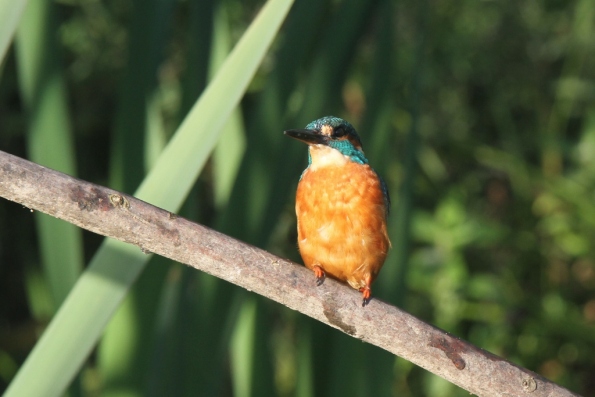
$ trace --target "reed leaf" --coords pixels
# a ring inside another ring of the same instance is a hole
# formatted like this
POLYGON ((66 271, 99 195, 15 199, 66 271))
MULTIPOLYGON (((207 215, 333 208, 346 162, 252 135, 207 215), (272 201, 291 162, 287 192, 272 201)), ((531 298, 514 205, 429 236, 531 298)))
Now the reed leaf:
MULTIPOLYGON (((88 269, 83 274, 7 390, 6 396, 56 396, 62 393, 98 339, 107 323, 150 257, 135 247, 111 240, 106 240, 93 259, 88 269)), ((137 191, 135 196, 171 211, 177 211, 181 205, 217 141, 221 129, 244 92, 279 28, 292 3, 290 0, 270 0, 264 7, 238 43, 206 90, 191 110, 137 191)))

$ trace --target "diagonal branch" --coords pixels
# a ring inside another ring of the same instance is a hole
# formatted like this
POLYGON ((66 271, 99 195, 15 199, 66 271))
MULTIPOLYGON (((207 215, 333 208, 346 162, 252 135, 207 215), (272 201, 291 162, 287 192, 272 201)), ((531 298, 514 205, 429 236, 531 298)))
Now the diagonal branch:
POLYGON ((305 268, 139 200, 116 191, 77 179, 0 151, 0 196, 19 203, 31 209, 46 213, 96 233, 139 246, 142 250, 152 252, 191 266, 276 301, 363 341, 375 345, 412 362, 479 396, 577 396, 571 392, 528 370, 519 367, 497 356, 493 355, 430 325, 395 307, 374 299, 365 308, 361 308, 361 295, 355 291, 329 278, 321 287, 316 287, 310 272, 305 268))

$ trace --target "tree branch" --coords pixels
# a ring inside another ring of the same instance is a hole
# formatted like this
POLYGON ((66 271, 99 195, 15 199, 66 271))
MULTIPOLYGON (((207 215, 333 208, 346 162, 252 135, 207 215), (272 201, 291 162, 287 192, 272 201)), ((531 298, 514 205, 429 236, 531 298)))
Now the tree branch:
POLYGON ((77 179, 0 151, 0 196, 64 220, 96 233, 136 245, 143 249, 191 266, 271 299, 368 343, 375 345, 416 364, 477 395, 484 396, 527 396, 535 397, 572 396, 576 395, 534 373, 478 348, 428 324, 397 308, 375 299, 363 308, 360 293, 329 278, 322 286, 316 287, 311 272, 301 266, 278 257, 122 193, 77 179))

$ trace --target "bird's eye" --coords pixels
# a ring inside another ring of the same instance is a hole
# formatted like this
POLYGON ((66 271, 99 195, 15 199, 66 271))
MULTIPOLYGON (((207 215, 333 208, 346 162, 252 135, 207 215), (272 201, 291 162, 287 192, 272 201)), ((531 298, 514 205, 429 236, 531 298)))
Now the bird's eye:
POLYGON ((338 138, 342 137, 346 135, 346 131, 345 130, 343 127, 337 127, 333 132, 333 137, 338 138))

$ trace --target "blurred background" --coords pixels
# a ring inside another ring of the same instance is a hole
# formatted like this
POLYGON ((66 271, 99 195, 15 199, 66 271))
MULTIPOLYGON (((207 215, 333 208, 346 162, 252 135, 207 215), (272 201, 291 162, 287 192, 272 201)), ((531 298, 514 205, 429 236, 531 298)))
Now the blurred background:
MULTIPOLYGON (((387 180, 393 204, 389 225, 393 248, 374 288, 374 297, 400 307, 427 322, 586 396, 595 394, 595 110, 595 3, 591 0, 333 1, 301 0, 296 3, 180 213, 190 219, 299 263, 294 206, 295 187, 307 162, 306 147, 283 136, 282 130, 299 127, 328 114, 345 118, 357 128, 371 164, 387 180)), ((39 3, 26 11, 0 72, 0 149, 92 182, 132 194, 207 83, 263 4, 257 0, 59 0, 39 3)), ((67 393, 78 396, 465 396, 469 393, 410 363, 239 288, 163 258, 153 257, 67 393)), ((103 238, 0 199, 0 392, 7 387, 80 273, 99 246, 103 238)))

